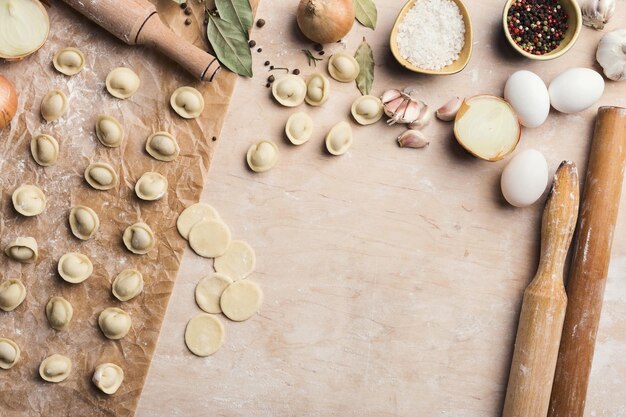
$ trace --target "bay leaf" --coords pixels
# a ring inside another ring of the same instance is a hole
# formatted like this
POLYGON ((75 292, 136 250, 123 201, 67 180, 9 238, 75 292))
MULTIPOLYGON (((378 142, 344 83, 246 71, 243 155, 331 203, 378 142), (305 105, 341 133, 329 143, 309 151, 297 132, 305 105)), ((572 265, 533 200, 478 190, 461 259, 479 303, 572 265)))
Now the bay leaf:
POLYGON ((251 51, 248 43, 247 36, 238 25, 235 25, 209 13, 207 13, 208 22, 207 27, 207 36, 219 61, 230 70, 240 75, 248 77, 252 77, 252 62, 251 51))
POLYGON ((253 23, 253 15, 249 0, 215 0, 215 4, 217 8, 220 18, 232 24, 237 24, 248 37, 248 32, 253 23))
POLYGON ((376 27, 377 19, 377 11, 376 6, 373 0, 353 0, 353 5, 357 21, 364 26, 372 29, 373 31, 376 27))
POLYGON ((355 53, 355 58, 360 67, 360 71, 355 81, 358 88, 362 95, 366 95, 370 94, 374 79, 374 68, 375 64, 372 50, 370 46, 366 41, 364 37, 362 42, 355 53))

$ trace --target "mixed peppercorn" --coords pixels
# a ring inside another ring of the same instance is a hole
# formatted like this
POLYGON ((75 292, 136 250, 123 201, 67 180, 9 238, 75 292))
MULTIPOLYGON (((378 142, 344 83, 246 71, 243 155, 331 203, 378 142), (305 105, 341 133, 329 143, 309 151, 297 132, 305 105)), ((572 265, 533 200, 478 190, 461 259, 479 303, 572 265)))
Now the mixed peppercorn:
POLYGON ((568 27, 568 15, 557 0, 515 0, 508 11, 507 19, 509 32, 516 44, 526 52, 535 55, 545 55, 558 47, 563 39, 568 27))

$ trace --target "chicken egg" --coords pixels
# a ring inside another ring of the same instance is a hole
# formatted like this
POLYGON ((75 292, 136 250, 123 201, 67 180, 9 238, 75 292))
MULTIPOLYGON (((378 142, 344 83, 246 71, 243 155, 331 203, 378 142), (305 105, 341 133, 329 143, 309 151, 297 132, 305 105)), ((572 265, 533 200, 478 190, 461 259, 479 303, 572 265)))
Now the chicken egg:
POLYGON ((565 113, 576 113, 584 110, 592 106, 603 94, 605 85, 602 76, 596 71, 586 68, 572 68, 565 71, 552 80, 549 86, 549 90, 550 100, 553 107, 560 112, 565 113))
POLYGON ((547 119, 550 109, 550 98, 547 87, 541 78, 533 72, 525 70, 521 70, 512 74, 507 80, 504 91, 504 97, 511 105, 517 113, 521 123, 524 127, 534 128, 543 124, 547 119))
POLYGON ((536 202, 543 194, 548 184, 548 167, 547 162, 543 154, 536 150, 531 149, 522 152, 513 157, 504 169, 501 178, 501 188, 504 198, 512 205, 516 207, 524 207, 529 206, 536 202))

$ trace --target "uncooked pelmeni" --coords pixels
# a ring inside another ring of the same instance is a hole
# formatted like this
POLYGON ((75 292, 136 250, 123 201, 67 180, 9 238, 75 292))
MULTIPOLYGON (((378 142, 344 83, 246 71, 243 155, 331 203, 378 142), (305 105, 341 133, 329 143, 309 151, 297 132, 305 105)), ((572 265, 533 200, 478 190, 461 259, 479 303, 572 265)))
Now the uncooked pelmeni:
POLYGON ((135 192, 138 198, 147 201, 153 201, 161 199, 167 193, 168 185, 167 178, 156 172, 145 172, 138 180, 135 186, 135 192))
POLYGON ((96 162, 91 164, 85 169, 84 176, 87 183, 93 188, 97 190, 108 190, 114 188, 118 182, 118 177, 114 168, 110 165, 103 162, 96 162))
POLYGON ((251 170, 258 173, 267 171, 275 165, 278 159, 278 147, 272 141, 266 140, 262 140, 252 145, 251 145, 246 154, 246 160, 251 170))
POLYGON ((227 250, 222 256, 215 258, 214 267, 217 272, 224 274, 236 281, 246 278, 254 269, 256 261, 255 253, 248 243, 240 240, 232 240, 227 250))
POLYGON ((21 352, 19 346, 12 340, 5 338, 0 338, 0 369, 9 369, 15 365, 18 361, 20 357, 21 352))
POLYGON ((352 130, 349 123, 344 121, 339 123, 332 128, 328 134, 325 141, 326 147, 329 153, 336 156, 346 153, 352 144, 353 138, 352 130))
POLYGON ((117 275, 112 284, 112 293, 119 301, 128 301, 137 296, 142 292, 144 284, 143 275, 138 270, 132 269, 125 269, 117 275))
POLYGON ((221 313, 220 300, 222 293, 229 285, 233 283, 233 280, 224 274, 217 273, 203 277, 198 283, 195 290, 195 299, 198 306, 204 311, 208 313, 218 314, 221 313))
POLYGON ((38 257, 38 246, 36 240, 31 237, 18 237, 5 248, 5 253, 9 258, 22 263, 35 263, 38 257))
POLYGON ((354 101, 351 109, 351 113, 356 122, 362 125, 369 125, 375 123, 380 120, 384 112, 384 107, 382 101, 377 96, 366 95, 358 98, 354 101))
POLYGON ((100 223, 98 215, 96 214, 94 210, 88 207, 79 205, 72 208, 69 215, 69 223, 73 235, 82 240, 87 240, 93 238, 98 231, 100 223))
POLYGON ((39 368, 39 373, 42 379, 48 382, 58 383, 64 381, 70 375, 72 368, 72 362, 68 357, 58 354, 53 354, 42 361, 39 368))
POLYGON ((307 93, 307 86, 304 80, 299 75, 288 74, 280 77, 272 84, 272 93, 277 102, 286 107, 294 107, 303 103, 307 93))
POLYGON ((75 48, 67 47, 58 51, 54 56, 53 61, 53 65, 57 71, 65 75, 71 76, 79 73, 84 68, 85 60, 83 53, 75 48))
POLYGON ((68 101, 66 95, 62 91, 58 90, 52 90, 46 94, 42 100, 40 110, 42 117, 47 121, 55 121, 61 117, 67 110, 68 106, 68 101))
POLYGON ((303 112, 298 112, 291 115, 288 119, 285 128, 286 135, 291 143, 295 145, 300 145, 306 143, 311 138, 313 131, 313 121, 309 115, 303 112))
POLYGON ((202 112, 204 108, 204 100, 202 94, 195 88, 186 86, 178 88, 171 96, 170 103, 172 108, 177 114, 186 119, 197 118, 202 112))
POLYGON ((340 82, 348 83, 354 81, 360 72, 360 66, 354 57, 344 52, 338 52, 331 56, 328 63, 328 70, 331 77, 340 82))
POLYGON ((209 314, 201 313, 190 319, 186 327, 185 334, 185 342, 189 350, 195 355, 202 357, 208 356, 216 352, 220 348, 223 343, 225 333, 223 324, 215 317, 209 314))
POLYGON ((51 297, 45 308, 46 316, 51 327, 56 330, 63 330, 67 328, 73 316, 73 308, 70 302, 64 298, 59 296, 51 297))
POLYGON ((257 313, 262 303, 263 298, 263 294, 258 285, 251 281, 247 280, 235 282, 225 289, 220 299, 220 305, 223 313, 230 319, 234 321, 245 321, 257 313))
POLYGON ((36 163, 41 166, 50 166, 56 163, 59 152, 59 145, 57 140, 52 136, 44 134, 40 134, 33 137, 30 144, 31 153, 36 163))
POLYGON ((62 279, 67 282, 75 284, 83 282, 90 277, 93 271, 93 265, 87 256, 76 252, 71 252, 63 255, 59 260, 57 268, 58 272, 62 279))
POLYGON ((123 338, 129 332, 131 325, 131 319, 129 314, 123 310, 115 307, 110 307, 102 311, 99 316, 98 321, 99 326, 103 334, 109 339, 115 340, 123 338))
POLYGON ((13 205, 16 211, 24 216, 30 217, 31 216, 36 216, 44 211, 46 204, 46 198, 42 190, 36 186, 24 184, 20 186, 13 192, 12 197, 13 205))
POLYGON ((196 254, 208 258, 214 258, 223 255, 226 251, 230 243, 231 235, 229 228, 224 223, 219 220, 203 220, 192 227, 189 233, 188 238, 189 244, 196 254))
POLYGON ((313 73, 308 77, 306 85, 307 85, 307 90, 305 100, 309 105, 315 106, 319 106, 326 102, 329 96, 330 90, 330 85, 329 81, 323 74, 319 73, 313 73))
POLYGON ((18 307, 24 300, 26 295, 26 289, 21 281, 17 279, 10 279, 0 283, 0 309, 4 311, 12 311, 18 307))
POLYGON ((111 116, 105 115, 99 115, 96 121, 95 128, 96 136, 101 143, 105 146, 114 148, 120 146, 122 142, 124 132, 121 124, 118 120, 111 116))
POLYGON ((177 228, 179 233, 184 239, 188 239, 189 232, 194 225, 204 220, 219 220, 220 217, 216 209, 209 205, 204 203, 196 203, 186 208, 179 216, 177 220, 177 228))
POLYGON ((139 222, 141 223, 136 223, 126 228, 123 235, 123 242, 128 250, 136 254, 146 254, 156 246, 156 240, 154 234, 151 228, 145 223, 139 222))
POLYGON ((172 161, 176 159, 180 152, 179 146, 175 138, 167 132, 160 131, 153 134, 147 139, 146 146, 146 150, 149 155, 158 160, 166 162, 172 161))
POLYGON ((97 366, 92 377, 92 381, 96 387, 106 394, 112 395, 118 390, 124 379, 124 373, 121 367, 112 363, 104 363, 97 366))
POLYGON ((113 96, 120 99, 126 99, 132 96, 138 89, 140 85, 140 80, 137 74, 128 68, 122 67, 118 67, 109 72, 106 79, 106 87, 108 92, 113 96))

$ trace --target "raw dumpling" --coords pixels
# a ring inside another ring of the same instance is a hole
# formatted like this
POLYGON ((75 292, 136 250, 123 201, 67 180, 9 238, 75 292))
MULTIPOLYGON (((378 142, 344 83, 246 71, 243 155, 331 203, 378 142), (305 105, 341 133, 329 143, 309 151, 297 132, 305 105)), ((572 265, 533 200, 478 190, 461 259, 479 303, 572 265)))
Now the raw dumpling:
POLYGON ((249 166, 254 172, 263 172, 272 168, 276 163, 278 159, 278 147, 272 141, 266 140, 262 140, 250 146, 246 155, 246 159, 249 166))
POLYGON ((44 211, 46 204, 46 198, 43 192, 37 187, 33 185, 22 185, 15 190, 12 195, 12 199, 13 205, 16 211, 21 214, 28 217, 38 215, 44 211))
POLYGON ((338 81, 346 83, 354 81, 360 72, 360 66, 354 57, 344 52, 335 53, 329 60, 328 65, 328 70, 332 78, 338 81))
POLYGON ((67 47, 60 50, 56 53, 53 59, 53 65, 57 71, 65 75, 71 76, 79 73, 83 68, 85 64, 85 59, 83 54, 79 49, 67 47))
POLYGON ((222 311, 230 320, 237 321, 245 321, 257 313, 262 303, 263 298, 263 294, 258 285, 251 281, 247 280, 235 282, 225 289, 220 298, 220 304, 222 311))
POLYGON ((57 383, 63 381, 70 375, 72 367, 72 363, 70 359, 65 356, 57 354, 53 354, 42 361, 39 368, 39 374, 45 381, 57 383))
POLYGON ((384 112, 384 108, 381 100, 377 97, 369 95, 359 97, 355 100, 351 108, 352 115, 357 122, 362 125, 370 125, 380 120, 384 112))
POLYGON ((96 387, 106 394, 114 394, 119 388, 124 378, 124 372, 118 365, 111 363, 104 363, 97 366, 92 377, 92 381, 96 387))
POLYGON ((222 256, 215 258, 214 263, 214 268, 218 273, 222 273, 237 281, 246 278, 254 269, 256 261, 255 253, 248 243, 240 240, 232 240, 227 250, 222 256))
POLYGON ((132 269, 126 269, 119 273, 112 284, 112 293, 119 301, 128 301, 138 295, 142 292, 144 283, 143 276, 138 270, 132 269))
POLYGON ((22 263, 34 263, 38 257, 38 246, 36 240, 31 237, 18 237, 5 248, 5 253, 9 258, 22 263))
POLYGON ((47 121, 55 121, 61 117, 67 110, 68 106, 68 101, 66 95, 62 91, 58 90, 52 90, 43 97, 41 104, 41 109, 40 109, 42 117, 47 121))
POLYGON ((202 257, 211 258, 217 257, 223 255, 226 251, 230 243, 231 237, 230 231, 226 225, 219 220, 203 220, 192 227, 189 233, 188 241, 195 253, 202 257))
POLYGON ((136 73, 131 70, 131 69, 123 67, 119 67, 112 70, 108 75, 106 79, 106 87, 108 92, 113 96, 120 99, 126 99, 132 96, 138 89, 140 85, 140 80, 136 73))
POLYGON ((24 301, 26 294, 26 289, 21 281, 17 279, 10 279, 0 283, 0 308, 4 311, 12 311, 20 305, 24 301))
POLYGON ((291 74, 287 74, 277 79, 273 84, 272 89, 272 93, 277 102, 286 107, 294 107, 300 105, 305 99, 307 92, 307 86, 304 80, 299 76, 291 74))
POLYGON ((167 178, 157 172, 145 172, 138 180, 135 186, 135 193, 141 200, 152 201, 161 199, 167 193, 168 183, 167 178))
POLYGON ((311 138, 313 131, 313 121, 310 116, 303 112, 299 112, 291 115, 287 121, 285 128, 286 135, 291 143, 295 145, 300 145, 305 143, 311 138))
POLYGON ((56 296, 50 299, 47 304, 45 309, 47 318, 50 325, 53 329, 60 330, 64 330, 69 324, 73 316, 73 308, 69 301, 62 297, 56 296))
POLYGON ((186 208, 179 216, 177 220, 177 228, 179 233, 184 239, 188 239, 189 232, 193 226, 203 220, 210 220, 212 219, 219 220, 220 217, 216 209, 208 204, 202 203, 196 203, 186 208))
POLYGON ((89 258, 85 255, 75 252, 71 252, 63 255, 59 260, 57 269, 60 276, 67 282, 75 284, 83 282, 90 277, 93 271, 93 266, 89 258))
POLYGON ((113 307, 104 309, 99 316, 98 321, 99 326, 105 337, 114 340, 120 339, 127 335, 131 326, 131 319, 128 313, 121 309, 113 307))
POLYGON ((168 162, 176 159, 180 151, 179 145, 174 137, 167 132, 156 132, 149 137, 146 143, 146 151, 154 158, 158 160, 168 162))
POLYGON ((20 357, 20 349, 18 345, 13 341, 9 339, 5 338, 0 338, 0 369, 9 369, 15 365, 18 361, 20 357))
POLYGON ((91 187, 97 190, 108 190, 114 188, 118 182, 118 178, 117 174, 112 166, 106 163, 100 162, 89 164, 84 173, 84 178, 91 187))
POLYGON ((233 283, 233 280, 224 274, 217 273, 203 277, 198 283, 195 290, 195 299, 198 306, 204 311, 208 313, 218 314, 221 313, 220 298, 223 292, 229 285, 233 283))
POLYGON ((72 208, 69 217, 69 223, 73 235, 82 240, 88 240, 95 236, 99 228, 100 223, 98 215, 96 214, 94 210, 88 207, 79 205, 72 208))
POLYGON ((124 231, 123 238, 124 243, 128 250, 136 254, 146 254, 155 247, 156 241, 152 230, 147 224, 140 222, 141 223, 136 223, 129 227, 124 231))
POLYGON ((56 139, 52 136, 44 134, 40 134, 32 138, 30 145, 31 153, 35 162, 41 166, 49 166, 56 163, 59 151, 59 145, 56 139))
POLYGON ((307 83, 307 90, 305 100, 309 105, 315 106, 319 106, 326 102, 329 96, 330 88, 330 84, 328 80, 325 76, 320 73, 314 73, 309 76, 307 83))
POLYGON ((96 135, 98 139, 104 146, 111 147, 118 147, 121 145, 123 138, 123 130, 122 126, 118 120, 111 116, 105 115, 99 115, 96 121, 95 128, 96 135))
POLYGON ((190 119, 198 117, 202 112, 204 108, 204 100, 202 95, 196 88, 185 86, 179 88, 171 95, 170 102, 173 109, 177 114, 186 119, 190 119))
POLYGON ((185 330, 185 342, 189 350, 195 355, 202 357, 208 356, 216 352, 220 348, 223 343, 225 333, 223 324, 214 316, 206 313, 201 313, 192 318, 188 323, 185 330))
POLYGON ((328 134, 325 141, 328 152, 333 155, 342 155, 348 150, 352 143, 353 139, 352 130, 348 122, 343 121, 334 126, 328 134))

